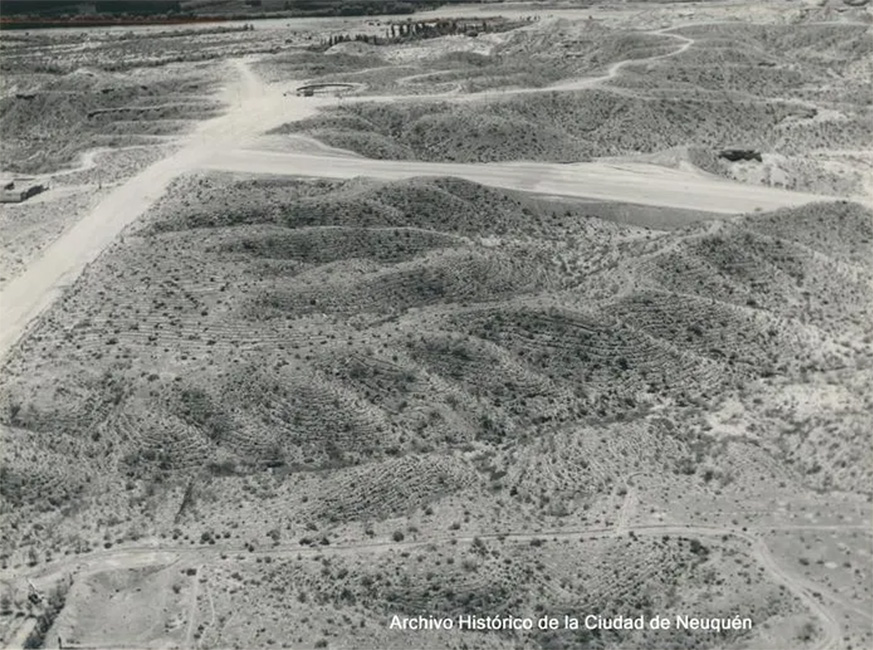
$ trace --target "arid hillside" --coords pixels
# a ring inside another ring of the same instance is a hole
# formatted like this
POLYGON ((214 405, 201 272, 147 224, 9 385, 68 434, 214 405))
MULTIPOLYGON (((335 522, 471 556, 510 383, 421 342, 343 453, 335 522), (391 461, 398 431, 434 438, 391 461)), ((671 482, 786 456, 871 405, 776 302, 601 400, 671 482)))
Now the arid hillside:
POLYGON ((214 92, 214 81, 207 70, 189 72, 186 79, 163 79, 161 75, 142 73, 136 76, 117 75, 82 69, 68 74, 54 76, 39 87, 28 92, 19 92, 0 99, 0 127, 2 134, 4 166, 8 171, 30 173, 52 171, 74 164, 77 158, 88 149, 161 143, 161 138, 185 129, 199 120, 218 113, 220 104, 203 96, 214 92))
POLYGON ((134 32, 108 31, 84 37, 82 33, 61 31, 14 32, 4 35, 0 68, 0 150, 3 172, 25 174, 52 172, 72 165, 80 155, 93 148, 164 144, 169 137, 189 131, 196 123, 219 113, 224 104, 218 93, 222 72, 220 59, 277 49, 281 42, 275 34, 257 39, 251 30, 240 27, 215 27, 186 30, 181 29, 152 33, 147 39, 134 32))
MULTIPOLYGON (((216 618, 195 630, 205 642, 221 645, 249 637, 251 629, 218 623, 232 616, 227 595, 244 586, 251 603, 266 601, 269 589, 285 595, 275 610, 245 609, 247 620, 268 639, 293 632, 268 613, 308 617, 318 625, 292 630, 308 644, 335 633, 331 617, 371 620, 395 611, 460 613, 563 611, 621 601, 637 610, 702 607, 709 598, 685 588, 709 575, 723 605, 765 621, 803 607, 793 596, 755 588, 756 599, 736 599, 736 565, 726 559, 742 550, 729 535, 702 545, 669 534, 600 542, 601 551, 574 559, 573 541, 536 541, 536 529, 613 526, 634 474, 667 509, 694 495, 700 500, 829 486, 850 492, 870 492, 871 476, 845 460, 863 452, 865 416, 837 406, 797 425, 786 390, 816 391, 834 373, 853 374, 852 400, 870 399, 873 215, 855 204, 830 204, 711 222, 668 233, 620 225, 597 216, 599 206, 532 199, 452 179, 426 178, 390 183, 250 179, 210 173, 180 178, 144 221, 93 264, 5 362, 3 374, 4 565, 11 566, 158 537, 184 545, 242 545, 259 554, 255 565, 208 569, 216 618), (381 579, 379 566, 359 559, 271 559, 269 548, 333 546, 368 539, 389 545, 420 538, 433 544, 413 551, 422 558, 381 579), (476 539, 485 530, 531 530, 524 542, 476 539), (572 580, 613 586, 589 590, 593 601, 581 600, 572 580), (738 417, 749 424, 748 434, 729 434, 738 417), (836 451, 825 432, 835 427, 842 439, 836 451), (732 419, 709 419, 734 403, 732 419)), ((79 607, 56 622, 67 635, 91 643, 96 629, 79 607)), ((100 607, 106 573, 99 583, 76 582, 83 607, 100 607)), ((368 647, 385 641, 385 628, 366 624, 352 637, 368 647)), ((188 579, 168 576, 160 589, 191 590, 188 579)), ((641 639, 619 635, 616 647, 634 647, 641 639)), ((699 636, 680 635, 676 642, 699 648, 699 636)), ((139 578, 125 572, 117 578, 132 589, 139 578)), ((797 639, 818 634, 788 625, 797 639)), ((154 640, 144 622, 137 641, 154 640)))
POLYGON ((694 2, 414 4, 392 3, 401 16, 347 17, 386 3, 350 0, 325 19, 326 1, 189 0, 185 11, 295 12, 309 16, 208 25, 3 31, 0 88, 0 148, 4 178, 0 238, 0 647, 600 650, 848 650, 873 647, 869 434, 873 426, 873 220, 870 3, 694 2), (495 616, 508 621, 559 621, 545 627, 460 623, 495 616))
POLYGON ((719 150, 739 141, 754 149, 764 146, 776 125, 793 114, 791 107, 783 104, 756 105, 687 99, 627 97, 604 89, 505 97, 483 103, 425 102, 406 103, 354 103, 284 128, 277 132, 305 133, 334 146, 352 150, 367 156, 444 161, 478 162, 512 160, 577 161, 637 152, 653 152, 689 143, 708 150, 719 150))
POLYGON ((361 96, 314 117, 287 125, 277 132, 308 134, 329 144, 375 158, 471 162, 516 160, 577 161, 599 157, 655 154, 662 164, 692 164, 716 174, 745 182, 839 194, 870 194, 868 176, 873 164, 863 153, 873 147, 873 115, 870 111, 871 41, 868 25, 861 22, 803 22, 761 25, 718 22, 646 31, 607 26, 596 20, 548 19, 502 33, 452 36, 400 44, 338 43, 323 53, 299 52, 264 59, 260 68, 269 79, 306 78, 314 82, 349 82, 361 96), (366 101, 366 94, 410 96, 406 102, 366 101), (753 158, 738 161, 721 154, 734 148, 755 153, 753 158), (529 92, 538 88, 555 92, 529 92))

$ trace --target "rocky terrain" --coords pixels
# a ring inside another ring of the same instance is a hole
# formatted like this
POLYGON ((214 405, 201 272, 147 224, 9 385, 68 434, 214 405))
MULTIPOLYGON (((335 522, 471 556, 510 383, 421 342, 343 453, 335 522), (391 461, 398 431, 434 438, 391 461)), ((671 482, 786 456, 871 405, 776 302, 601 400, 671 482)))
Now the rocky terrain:
MULTIPOLYGON (((182 546, 250 549, 227 566, 206 569, 213 601, 194 637, 209 646, 290 633, 261 610, 223 609, 221 594, 245 593, 252 603, 267 602, 269 590, 285 594, 280 619, 307 617, 318 624, 296 629, 305 644, 338 636, 374 648, 388 637, 377 621, 398 611, 409 615, 587 610, 644 612, 705 607, 687 589, 710 576, 726 599, 739 592, 725 558, 744 551, 740 542, 642 534, 577 550, 605 558, 578 573, 592 600, 579 600, 572 538, 534 544, 538 530, 620 526, 630 477, 646 499, 670 509, 675 494, 701 499, 810 490, 870 491, 870 471, 851 461, 864 453, 871 375, 871 212, 854 204, 817 204, 808 208, 711 222, 667 233, 616 225, 585 209, 503 193, 448 178, 393 183, 262 180, 209 175, 180 179, 141 225, 94 264, 7 360, 4 371, 4 499, 11 505, 6 564, 25 561, 15 549, 29 548, 35 562, 137 543, 144 535, 182 546), (404 568, 394 578, 373 580, 382 570, 353 557, 294 560, 284 549, 345 545, 358 538, 386 545, 379 562, 404 568), (391 542, 422 540, 410 565, 393 554, 391 542), (532 539, 475 541, 486 531, 525 531, 532 539), (833 381, 856 407, 834 405, 822 388, 833 381), (360 631, 350 637, 336 631, 332 617, 348 617, 360 631), (620 565, 610 596, 597 586, 620 565), (448 578, 443 566, 458 566, 459 577, 448 578), (550 585, 538 598, 532 584, 550 585)), ((787 594, 773 598, 762 583, 756 598, 718 605, 773 624, 795 611, 799 639, 802 605, 787 594)), ((97 632, 78 607, 56 625, 70 640, 121 639, 122 629, 97 632)), ((124 587, 194 589, 197 579, 174 573, 118 575, 124 587)), ((102 578, 79 583, 70 596, 101 609, 102 578)), ((564 633, 536 642, 578 644, 590 637, 564 633)), ((645 637, 606 636, 621 647, 638 647, 645 637)), ((452 644, 457 633, 429 639, 434 648, 452 644)), ((699 647, 693 634, 671 640, 699 647)))
MULTIPOLYGON (((40 197, 2 207, 0 392, 0 634, 4 647, 359 648, 861 649, 872 644, 869 432, 873 422, 873 217, 867 183, 869 29, 866 8, 755 6, 746 20, 722 24, 744 5, 716 3, 550 8, 506 6, 504 26, 440 35, 427 26, 457 32, 447 8, 415 15, 424 28, 382 17, 170 31, 28 34, 5 39, 1 118, 4 168, 51 183, 40 197), (452 163, 440 175, 380 174, 375 159, 408 166, 423 161, 452 163), (578 186, 549 193, 533 169, 578 186), (304 96, 301 85, 336 82, 354 85, 304 96), (785 208, 738 210, 759 196, 785 208), (675 196, 693 194, 701 205, 681 207, 675 196), (616 630, 616 617, 645 624, 616 630)), ((482 7, 458 6, 456 19, 478 25, 482 7)))
POLYGON ((361 44, 339 44, 317 59, 298 54, 267 64, 273 72, 364 84, 374 93, 407 93, 419 95, 407 102, 353 103, 283 127, 279 132, 306 133, 332 145, 377 158, 480 162, 521 159, 564 161, 654 153, 682 146, 681 160, 733 179, 798 189, 855 194, 867 194, 871 161, 863 152, 871 147, 869 74, 873 73, 868 25, 862 22, 759 25, 719 22, 646 31, 610 28, 593 19, 579 23, 551 19, 505 34, 486 34, 475 39, 454 36, 426 53, 361 44), (755 150, 763 158, 755 164, 729 164, 717 155, 721 149, 740 146, 755 150), (459 103, 444 93, 481 93, 477 101, 459 103), (554 88, 554 92, 527 93, 532 88, 554 88))

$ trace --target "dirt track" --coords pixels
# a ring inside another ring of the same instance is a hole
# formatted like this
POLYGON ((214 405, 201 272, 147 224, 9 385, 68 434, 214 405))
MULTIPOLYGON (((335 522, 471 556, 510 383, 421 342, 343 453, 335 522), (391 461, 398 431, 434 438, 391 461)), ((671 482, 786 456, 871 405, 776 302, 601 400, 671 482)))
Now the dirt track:
POLYGON ((711 175, 640 163, 578 163, 570 164, 519 162, 497 163, 442 163, 411 161, 375 160, 351 156, 344 158, 317 152, 283 153, 247 150, 235 150, 205 161, 205 167, 210 169, 267 174, 340 178, 363 176, 392 180, 422 176, 454 176, 490 186, 552 195, 626 202, 723 214, 733 214, 795 206, 815 201, 835 200, 839 198, 795 192, 762 186, 742 185, 711 175))
POLYGON ((647 61, 653 61, 673 57, 685 52, 688 48, 694 44, 693 39, 664 30, 659 30, 651 33, 665 35, 680 41, 680 47, 673 51, 665 54, 649 57, 645 59, 629 59, 617 62, 611 65, 606 73, 602 76, 576 80, 570 80, 549 86, 548 90, 576 90, 588 88, 609 80, 617 76, 621 69, 627 65, 647 61))
MULTIPOLYGON (((33 264, 6 285, 0 296, 0 357, 4 357, 30 324, 127 226, 137 219, 162 194, 172 179, 195 168, 204 167, 248 172, 347 178, 362 175, 388 179, 424 175, 452 175, 493 186, 548 194, 630 202, 727 214, 797 205, 827 197, 732 183, 712 176, 648 165, 589 163, 571 165, 520 163, 471 165, 401 161, 376 161, 350 156, 344 159, 333 152, 310 152, 282 154, 239 149, 253 143, 256 136, 280 124, 300 120, 315 113, 321 107, 336 105, 339 100, 328 96, 301 98, 286 92, 300 84, 293 80, 279 87, 265 85, 242 60, 234 61, 235 78, 224 94, 229 107, 225 115, 207 121, 183 142, 182 150, 149 167, 115 189, 93 211, 61 235, 33 264)), ((623 65, 640 59, 614 63, 605 76, 570 82, 568 88, 588 87, 616 75, 623 65)), ((468 96, 444 95, 416 99, 450 99, 468 101, 489 97, 495 93, 468 96)), ((683 43, 676 51, 656 58, 676 55, 691 45, 690 39, 677 36, 683 43)), ((541 92, 555 89, 521 89, 525 92, 541 92)), ((395 99, 367 97, 366 102, 395 99)))
POLYGON ((0 295, 0 356, 6 353, 22 334, 31 320, 56 299, 66 285, 71 284, 91 261, 116 238, 118 234, 148 208, 160 195, 181 169, 189 168, 194 162, 191 152, 184 151, 151 166, 116 189, 88 215, 68 229, 43 252, 42 256, 29 265, 24 272, 9 282, 0 295))
MULTIPOLYGON (((289 544, 249 551, 242 547, 194 546, 146 546, 97 551, 84 556, 71 557, 18 573, 6 572, 1 579, 13 581, 28 578, 40 589, 45 589, 65 575, 73 574, 79 577, 113 571, 189 562, 199 566, 220 560, 223 555, 239 554, 245 559, 254 559, 267 555, 275 557, 310 555, 335 555, 403 551, 443 543, 472 543, 474 539, 525 542, 536 540, 582 540, 614 535, 617 529, 611 525, 575 529, 517 533, 484 533, 479 535, 406 541, 402 542, 382 541, 312 547, 289 544)), ((782 585, 803 603, 819 620, 823 635, 809 650, 835 650, 842 647, 840 626, 835 615, 816 598, 806 580, 792 574, 777 563, 764 541, 752 533, 731 528, 709 525, 657 524, 657 525, 628 525, 623 532, 639 535, 685 535, 693 537, 733 537, 748 543, 748 553, 776 583, 782 585)), ((846 525, 842 529, 866 529, 862 526, 846 525)))
MULTIPOLYGON (((96 258, 127 226, 133 222, 157 200, 175 177, 198 167, 205 160, 216 156, 219 152, 245 143, 263 131, 290 119, 301 119, 315 112, 318 102, 304 103, 294 98, 283 98, 280 91, 269 92, 242 62, 234 62, 238 78, 228 92, 226 99, 231 106, 225 115, 205 122, 183 142, 185 146, 178 152, 150 166, 117 187, 87 215, 69 228, 56 240, 21 274, 10 281, 0 294, 0 357, 4 356, 25 331, 29 323, 60 295, 64 287, 72 283, 90 262, 96 258)), ((70 170, 64 170, 58 174, 67 174, 70 170)))

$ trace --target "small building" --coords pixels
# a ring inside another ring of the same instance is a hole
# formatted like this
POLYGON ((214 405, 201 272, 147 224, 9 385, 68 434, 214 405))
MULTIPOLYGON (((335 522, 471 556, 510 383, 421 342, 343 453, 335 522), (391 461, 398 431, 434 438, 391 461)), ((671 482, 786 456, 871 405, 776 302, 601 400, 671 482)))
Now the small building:
POLYGON ((22 202, 33 196, 42 192, 48 189, 48 185, 24 180, 12 180, 4 182, 0 191, 0 202, 5 203, 15 203, 22 202))

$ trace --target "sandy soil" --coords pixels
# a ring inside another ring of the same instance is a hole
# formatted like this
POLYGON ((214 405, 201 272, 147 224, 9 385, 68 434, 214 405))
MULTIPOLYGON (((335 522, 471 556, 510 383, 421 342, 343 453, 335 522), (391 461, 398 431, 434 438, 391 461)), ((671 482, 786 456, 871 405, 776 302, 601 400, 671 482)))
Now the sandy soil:
POLYGON ((283 97, 282 89, 265 89, 242 61, 237 63, 236 68, 239 81, 225 90, 225 97, 231 108, 222 117, 207 121, 186 139, 185 146, 178 152, 147 168, 113 190, 90 212, 44 250, 43 254, 6 285, 0 296, 0 354, 5 354, 24 331, 28 323, 56 298, 100 252, 159 197, 173 178, 211 158, 230 147, 237 146, 266 129, 289 120, 301 119, 313 113, 320 102, 304 102, 295 96, 283 97))
POLYGON ((345 178, 364 176, 393 180, 418 176, 454 176, 490 186, 560 196, 619 201, 726 214, 733 214, 801 205, 808 202, 829 200, 833 197, 793 192, 760 186, 741 185, 699 172, 672 169, 639 163, 607 164, 597 162, 567 164, 518 162, 477 164, 374 160, 357 157, 340 158, 334 153, 281 153, 246 150, 236 150, 210 159, 204 164, 209 169, 267 174, 345 178))
MULTIPOLYGON (((313 115, 319 108, 338 104, 343 99, 329 96, 302 98, 289 91, 301 84, 295 80, 273 86, 264 85, 243 59, 233 63, 235 81, 226 87, 223 96, 229 107, 225 115, 205 122, 186 139, 183 149, 143 171, 112 191, 91 212, 45 250, 42 256, 8 284, 0 295, 0 355, 5 354, 24 331, 28 323, 59 295, 65 285, 73 281, 84 267, 161 195, 171 179, 196 167, 213 167, 240 171, 349 178, 358 175, 376 175, 382 178, 401 178, 426 174, 456 175, 495 186, 558 195, 597 198, 730 213, 800 204, 823 197, 728 183, 717 179, 653 166, 565 165, 447 165, 337 158, 334 153, 286 155, 236 151, 270 128, 313 115)), ((616 74, 621 65, 614 65, 607 76, 616 74)))
MULTIPOLYGON (((347 178, 362 175, 395 178, 434 174, 455 175, 494 186, 555 195, 586 197, 730 213, 787 206, 820 200, 824 197, 729 183, 713 177, 645 165, 551 165, 520 163, 497 165, 460 165, 340 159, 334 155, 261 153, 237 150, 270 128, 313 115, 318 108, 337 104, 342 99, 328 96, 302 98, 289 91, 300 84, 293 80, 279 86, 265 86, 242 59, 234 62, 236 81, 225 89, 226 115, 207 121, 189 137, 181 151, 151 166, 112 191, 91 212, 45 250, 44 254, 4 288, 0 298, 0 355, 4 354, 24 331, 28 323, 56 298, 64 286, 74 280, 86 265, 161 195, 171 179, 198 166, 239 171, 347 178)), ((608 75, 614 75, 621 66, 613 66, 608 75)))

